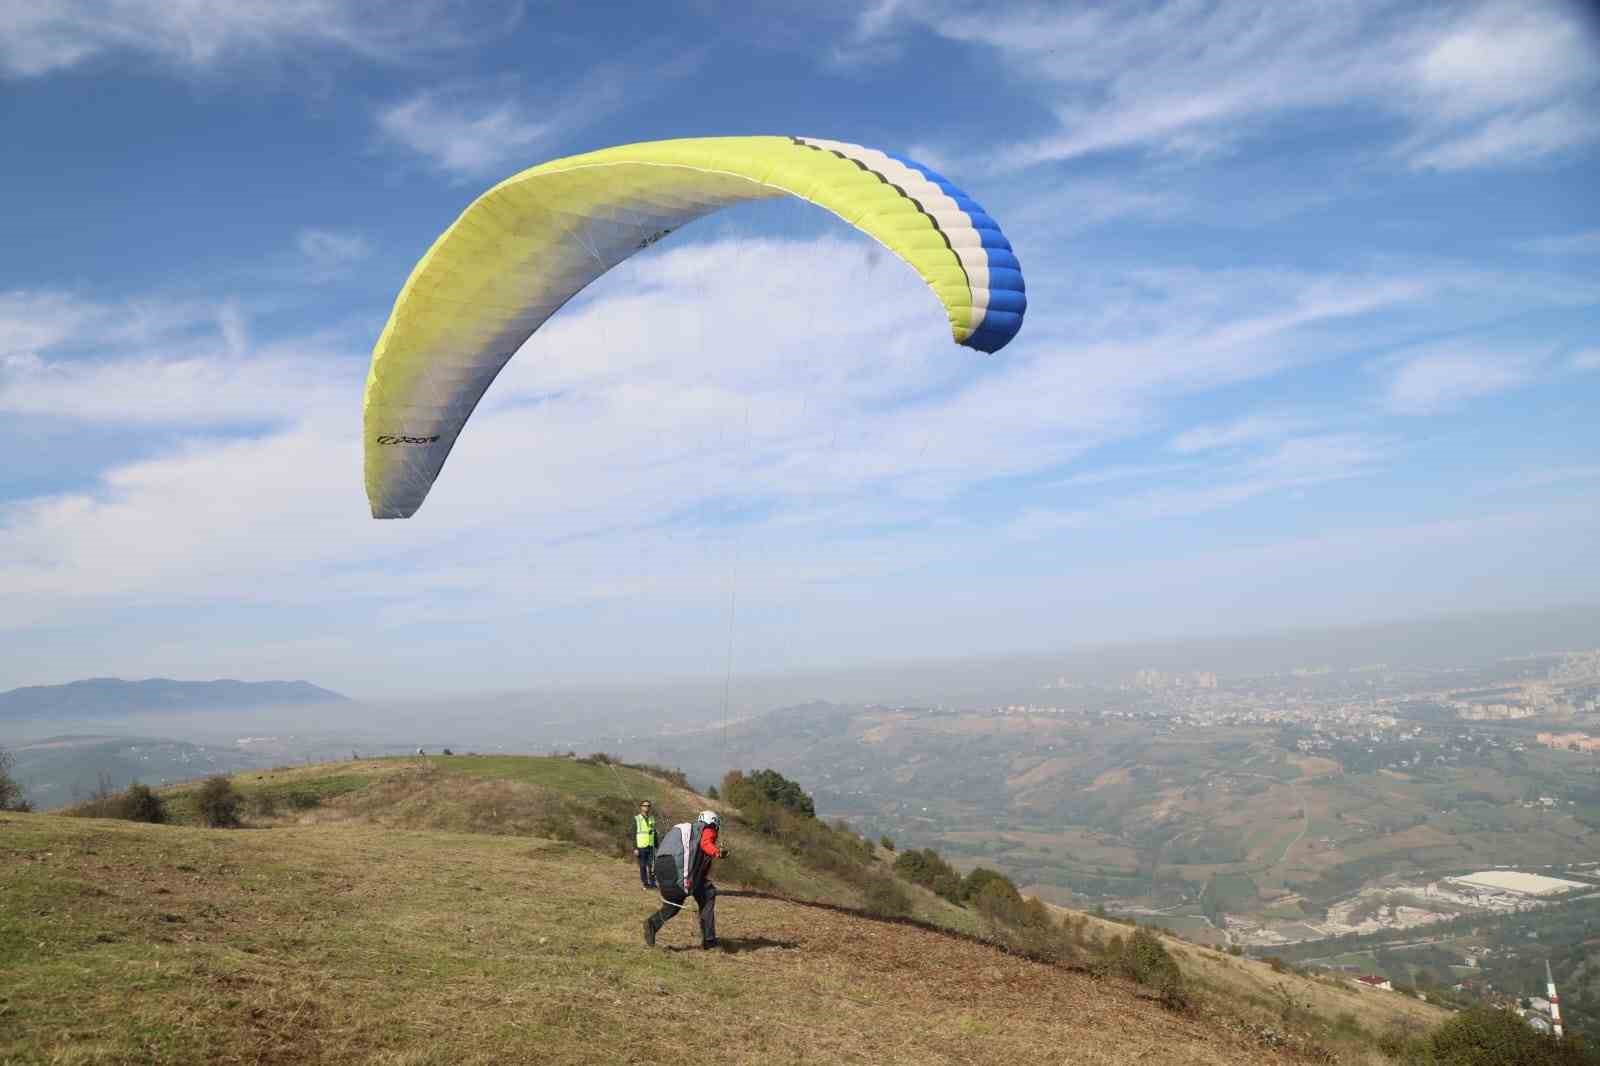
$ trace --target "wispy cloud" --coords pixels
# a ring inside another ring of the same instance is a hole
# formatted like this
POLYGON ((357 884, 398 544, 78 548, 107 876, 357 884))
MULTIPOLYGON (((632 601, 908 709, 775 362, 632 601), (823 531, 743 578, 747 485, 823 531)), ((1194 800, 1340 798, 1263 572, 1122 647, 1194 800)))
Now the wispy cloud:
POLYGON ((1074 488, 1089 487, 1123 481, 1152 479, 1194 470, 1194 466, 1182 463, 1158 463, 1154 464, 1136 464, 1113 466, 1071 475, 1049 482, 1049 487, 1074 488))
POLYGON ((305 266, 317 277, 335 277, 345 272, 353 265, 367 258, 372 251, 365 237, 354 231, 308 227, 297 231, 295 244, 305 266))
POLYGON ((1481 486, 1481 493, 1485 495, 1514 490, 1538 489, 1554 485, 1600 480, 1600 465, 1593 464, 1533 468, 1511 477, 1496 479, 1481 486))
POLYGON ((487 25, 503 26, 519 10, 511 4, 476 5, 454 0, 424 0, 385 8, 380 16, 362 0, 277 0, 271 3, 232 3, 201 0, 0 0, 0 76, 15 78, 35 77, 74 67, 100 55, 124 52, 144 56, 175 68, 198 71, 216 70, 223 59, 236 56, 279 57, 304 48, 329 48, 384 62, 480 39, 487 25))
POLYGON ((1466 133, 1445 136, 1430 144, 1414 141, 1404 150, 1413 166, 1446 170, 1458 170, 1490 165, 1527 165, 1563 150, 1591 143, 1600 137, 1600 117, 1586 106, 1561 104, 1535 110, 1494 116, 1466 133))
POLYGON ((354 373, 342 383, 327 338, 309 337, 290 345, 252 343, 246 315, 236 303, 164 307, 160 314, 139 314, 138 305, 100 305, 60 293, 12 293, 0 305, 0 412, 108 424, 156 424, 192 426, 294 421, 314 405, 340 405, 339 389, 354 389, 354 373))
POLYGON ((381 108, 375 117, 384 139, 422 155, 436 168, 458 179, 477 178, 539 163, 538 153, 556 140, 588 125, 632 99, 693 72, 704 60, 703 50, 678 51, 671 60, 635 68, 620 60, 597 64, 565 91, 532 94, 522 79, 512 76, 465 81, 423 90, 381 108))
POLYGON ((1600 347, 1588 347, 1577 352, 1571 356, 1570 365, 1576 370, 1591 370, 1600 369, 1600 347))
MULTIPOLYGON (((231 342, 218 308, 201 309, 150 346, 104 347, 113 308, 25 299, 43 318, 15 324, 34 360, 2 378, 0 408, 108 424, 192 426, 188 443, 166 455, 109 469, 96 487, 14 504, 0 517, 0 577, 14 622, 111 603, 219 596, 316 602, 335 587, 352 603, 405 595, 471 596, 479 617, 539 602, 578 602, 628 594, 637 576, 616 573, 616 561, 650 553, 652 578, 686 602, 714 598, 732 528, 759 531, 766 575, 751 596, 935 562, 981 532, 966 528, 960 494, 995 480, 1056 470, 1095 447, 1158 425, 1169 401, 1281 369, 1298 338, 1427 292, 1408 279, 1237 275, 1141 277, 1144 307, 1110 323, 1092 344, 1045 332, 994 362, 955 351, 917 276, 860 241, 716 240, 668 247, 622 266, 550 322, 503 372, 464 434, 423 512, 409 523, 372 523, 365 515, 356 424, 365 343, 314 337, 262 345, 240 323, 231 342), (470 534, 476 547, 470 564, 424 550, 470 534), (506 492, 506 458, 518 457, 517 491, 506 492), (415 565, 396 560, 397 545, 419 553, 415 565), (213 438, 251 424, 248 440, 213 438)), ((1120 511, 1130 522, 1203 509, 1360 468, 1368 442, 1331 436, 1285 441, 1192 496, 1153 497, 1120 511)))
POLYGON ((1384 401, 1390 412, 1408 415, 1428 415, 1446 412, 1478 398, 1509 390, 1524 384, 1531 379, 1539 362, 1537 358, 1524 353, 1482 349, 1477 350, 1445 349, 1409 357, 1387 366, 1384 401))
POLYGON ((1514 3, 1497 0, 1464 9, 1463 15, 1432 32, 1419 30, 1420 50, 1408 70, 1419 129, 1400 149, 1414 166, 1457 170, 1490 164, 1519 165, 1600 138, 1593 90, 1600 81, 1597 44, 1576 5, 1564 3, 1514 3))
POLYGON ((1025 76, 1052 93, 1058 129, 1003 150, 1001 161, 1016 167, 1128 148, 1190 157, 1226 151, 1273 123, 1322 108, 1352 104, 1403 118, 1411 127, 1396 149, 1410 165, 1450 169, 1491 164, 1518 164, 1596 139, 1593 92, 1600 79, 1594 42, 1575 6, 1559 2, 1511 3, 1500 0, 1433 10, 1387 0, 1370 0, 1320 9, 1312 19, 1295 6, 1242 3, 1198 4, 1176 1, 1134 8, 1017 4, 986 10, 981 16, 947 2, 901 3, 861 21, 857 33, 887 35, 911 21, 942 37, 997 49, 1025 76))
POLYGON ((426 90, 385 108, 378 115, 378 126, 386 138, 427 158, 437 168, 458 177, 478 176, 510 166, 513 161, 531 166, 534 150, 550 138, 557 126, 542 108, 535 117, 535 107, 512 95, 508 89, 488 90, 476 87, 426 90))
POLYGON ((1222 448, 1229 448, 1287 436, 1303 431, 1314 423, 1307 415, 1282 412, 1252 414, 1228 423, 1194 427, 1174 437, 1169 446, 1174 450, 1185 455, 1222 448))
POLYGON ((1525 242, 1521 245, 1523 249, 1544 255, 1559 256, 1576 256, 1600 254, 1600 228, 1566 234, 1548 236, 1525 242))
POLYGON ((1117 499, 1097 502, 1092 508, 1064 509, 1034 508, 1012 521, 1007 532, 1020 539, 1032 539, 1066 530, 1128 526, 1206 514, 1278 492, 1362 476, 1372 472, 1384 456, 1389 443, 1379 438, 1361 434, 1321 434, 1286 440, 1267 453, 1239 462, 1209 469, 1190 484, 1142 491, 1117 499))

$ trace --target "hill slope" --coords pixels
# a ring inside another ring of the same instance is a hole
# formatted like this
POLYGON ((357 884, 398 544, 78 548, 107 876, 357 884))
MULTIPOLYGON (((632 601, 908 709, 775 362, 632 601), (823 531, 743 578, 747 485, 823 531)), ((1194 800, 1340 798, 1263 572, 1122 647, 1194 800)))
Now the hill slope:
POLYGON ((575 845, 513 838, 348 825, 223 832, 38 816, 0 815, 0 1013, 0 1060, 22 1062, 653 1062, 682 1048, 688 1030, 702 1035, 705 1062, 971 1062, 1242 1063, 1279 1061, 1245 1037, 1162 1009, 1133 991, 915 928, 880 924, 769 900, 728 900, 721 910, 724 951, 693 951, 690 919, 669 924, 654 952, 640 944, 639 925, 652 904, 622 866, 575 845), (671 1052, 654 1047, 666 1028, 671 1052))
POLYGON ((116 715, 140 711, 203 710, 235 710, 277 706, 351 702, 345 696, 304 681, 241 682, 236 680, 184 681, 160 678, 131 681, 114 678, 92 678, 58 685, 21 687, 0 693, 0 718, 116 715))
MULTIPOLYGON (((712 802, 670 779, 593 759, 472 757, 385 759, 240 774, 250 830, 228 831, 37 815, 0 817, 0 1062, 658 1062, 649 1042, 669 1014, 698 1027, 714 1017, 717 1035, 701 1062, 1282 1062, 1263 1041, 1312 1052, 1331 1041, 1343 1062, 1380 1064, 1371 1033, 1431 1028, 1447 1015, 1407 997, 1358 991, 1168 940, 1190 982, 1192 1008, 1181 1014, 1158 1007, 1151 989, 1012 956, 974 938, 998 933, 976 912, 904 883, 910 926, 793 902, 799 896, 838 908, 874 907, 873 879, 888 876, 890 854, 880 851, 849 870, 824 835, 798 848, 722 804, 735 854, 719 865, 721 953, 696 951, 693 916, 669 923, 653 953, 640 943, 640 922, 655 906, 625 856, 626 821, 637 798, 649 795, 670 822, 712 802), (752 886, 789 899, 745 895, 752 886)), ((1070 914, 1085 954, 1129 928, 1070 914)), ((194 785, 163 789, 174 818, 194 822, 194 785)))

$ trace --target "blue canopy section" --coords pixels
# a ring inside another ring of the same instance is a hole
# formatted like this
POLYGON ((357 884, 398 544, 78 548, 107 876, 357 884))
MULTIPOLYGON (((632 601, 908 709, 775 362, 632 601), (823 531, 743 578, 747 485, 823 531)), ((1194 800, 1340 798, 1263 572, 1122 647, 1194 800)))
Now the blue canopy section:
POLYGON ((937 172, 911 159, 886 153, 892 159, 921 174, 953 200, 968 216, 974 229, 979 233, 988 262, 989 278, 989 300, 984 316, 962 344, 991 354, 1005 346, 1020 330, 1027 306, 1025 285, 1020 265, 1009 241, 996 223, 979 204, 937 172))

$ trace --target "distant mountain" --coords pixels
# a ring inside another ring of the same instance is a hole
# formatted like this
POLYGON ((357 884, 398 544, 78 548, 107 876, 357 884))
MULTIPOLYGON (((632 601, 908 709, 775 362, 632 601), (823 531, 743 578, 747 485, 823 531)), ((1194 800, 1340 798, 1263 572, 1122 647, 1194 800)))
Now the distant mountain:
POLYGON ((183 681, 161 678, 132 681, 113 678, 93 678, 59 685, 23 687, 0 693, 0 718, 51 717, 118 714, 149 711, 190 710, 242 710, 279 706, 351 702, 348 697, 301 680, 289 681, 244 682, 235 680, 183 681))

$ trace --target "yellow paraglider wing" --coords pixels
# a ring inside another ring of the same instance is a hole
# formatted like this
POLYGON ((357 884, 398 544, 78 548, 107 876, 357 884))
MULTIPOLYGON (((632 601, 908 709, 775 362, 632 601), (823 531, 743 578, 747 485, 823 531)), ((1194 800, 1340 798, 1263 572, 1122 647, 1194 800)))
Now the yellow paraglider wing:
POLYGON ((375 347, 366 387, 363 418, 366 489, 374 518, 405 518, 419 509, 464 425, 491 382, 516 351, 562 305, 607 270, 691 220, 739 202, 789 195, 813 202, 875 238, 914 268, 943 303, 955 342, 989 352, 1001 348, 1019 330, 1026 306, 1022 274, 1007 239, 977 204, 932 170, 905 159, 842 142, 793 137, 759 136, 671 140, 621 146, 544 163, 505 180, 475 200, 416 264, 375 347))

